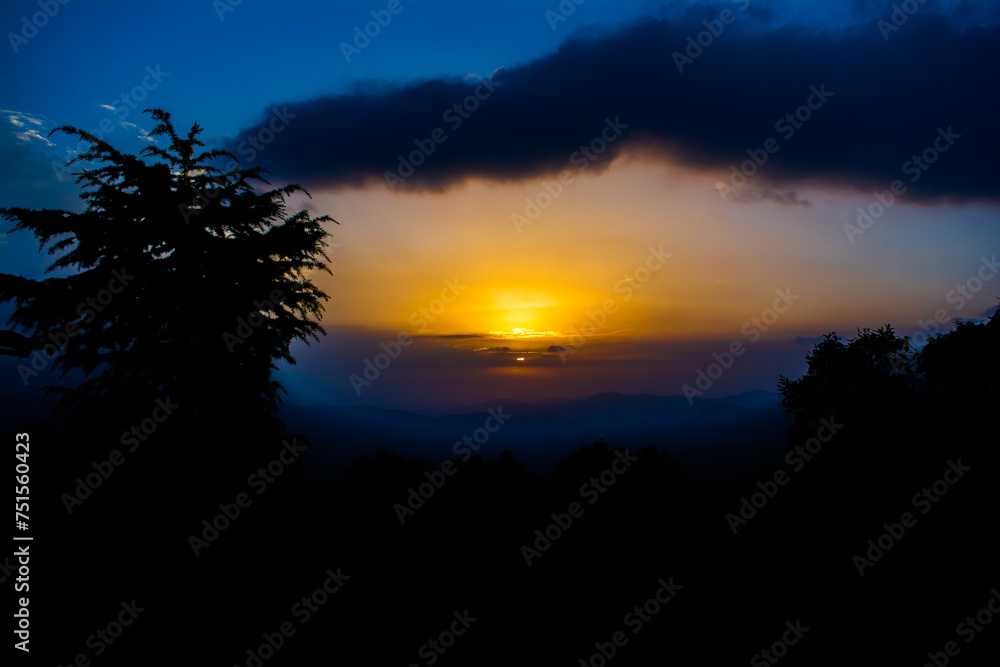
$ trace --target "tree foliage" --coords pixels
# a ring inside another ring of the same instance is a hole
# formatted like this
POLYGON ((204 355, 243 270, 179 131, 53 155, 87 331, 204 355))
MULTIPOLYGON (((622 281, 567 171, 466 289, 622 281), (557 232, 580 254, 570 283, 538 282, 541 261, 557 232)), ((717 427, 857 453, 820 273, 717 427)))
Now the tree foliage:
MULTIPOLYGON (((219 157, 237 158, 225 150, 202 150, 201 127, 196 122, 185 137, 176 134, 169 112, 146 110, 158 124, 149 136, 168 138, 170 146, 150 145, 135 155, 123 153, 89 133, 67 125, 53 130, 80 137, 90 148, 69 163, 90 163, 75 173, 87 208, 81 212, 47 209, 4 208, 0 215, 17 223, 10 231, 29 230, 54 259, 46 274, 57 274, 39 281, 0 273, 0 301, 13 300, 16 309, 9 321, 32 341, 37 356, 45 346, 61 376, 76 368, 86 377, 77 387, 46 387, 46 391, 62 393, 60 408, 78 406, 90 399, 165 393, 195 411, 237 407, 265 413, 275 410, 282 387, 271 377, 278 359, 296 363, 288 351, 293 340, 317 339, 323 331, 317 321, 328 296, 311 282, 310 273, 328 270, 324 222, 337 222, 328 216, 312 217, 304 210, 288 216, 285 198, 304 189, 296 185, 258 191, 251 183, 269 184, 261 167, 223 171, 212 164, 219 157)), ((21 373, 38 373, 27 363, 21 365, 21 373)))
POLYGON ((778 387, 786 413, 794 415, 800 435, 815 431, 822 419, 831 415, 851 426, 898 422, 900 415, 954 410, 956 400, 969 412, 985 413, 994 408, 997 397, 997 378, 1000 373, 1000 318, 995 312, 987 323, 959 321, 951 331, 933 336, 917 351, 908 338, 897 336, 890 325, 875 330, 861 329, 855 338, 845 341, 833 333, 827 334, 806 357, 809 369, 797 381, 781 376, 778 387))

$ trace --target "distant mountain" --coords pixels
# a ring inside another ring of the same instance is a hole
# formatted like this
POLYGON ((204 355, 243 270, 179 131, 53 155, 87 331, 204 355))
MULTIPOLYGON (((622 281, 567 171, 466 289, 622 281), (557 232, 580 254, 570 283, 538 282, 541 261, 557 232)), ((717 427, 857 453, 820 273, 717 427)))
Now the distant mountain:
MULTIPOLYGON (((695 479, 714 484, 726 484, 780 465, 791 420, 780 409, 780 395, 759 391, 715 399, 695 399, 691 406, 683 396, 634 395, 611 392, 578 399, 551 399, 540 401, 498 400, 432 414, 368 406, 284 405, 278 417, 285 423, 287 433, 304 433, 313 444, 307 473, 317 484, 343 474, 354 459, 383 450, 409 458, 425 459, 428 466, 437 466, 455 455, 454 444, 482 429, 491 409, 511 417, 479 447, 486 460, 497 458, 505 448, 533 472, 547 474, 561 457, 602 437, 611 445, 639 449, 651 444, 670 453, 695 479)), ((23 429, 47 418, 55 401, 34 394, 0 394, 0 422, 9 428, 23 429)))
POLYGON ((764 391, 752 391, 742 394, 716 399, 696 399, 691 406, 685 397, 676 395, 662 396, 647 394, 630 395, 617 392, 608 392, 577 399, 548 399, 541 401, 495 400, 472 406, 456 408, 438 412, 424 411, 429 415, 458 415, 479 414, 502 403, 510 411, 520 414, 540 414, 547 413, 588 420, 603 420, 619 421, 635 415, 647 416, 651 413, 673 413, 687 418, 693 410, 697 411, 713 405, 723 405, 735 407, 763 409, 780 409, 780 395, 764 391))
POLYGON ((498 403, 518 409, 520 413, 525 414, 536 411, 541 408, 571 402, 578 399, 556 398, 550 398, 530 401, 525 401, 518 399, 497 399, 471 406, 463 406, 446 409, 436 409, 420 410, 421 414, 432 416, 439 416, 455 414, 470 414, 484 412, 490 408, 495 407, 498 403))
POLYGON ((353 459, 384 450, 409 458, 424 458, 429 466, 438 466, 445 459, 455 456, 453 445, 482 428, 491 409, 510 415, 509 420, 483 443, 479 451, 486 459, 496 458, 506 448, 532 471, 544 474, 553 467, 560 457, 601 437, 612 445, 638 449, 651 444, 670 453, 695 477, 711 483, 723 483, 780 463, 790 423, 780 408, 780 395, 759 391, 716 399, 696 399, 690 406, 683 396, 632 395, 612 392, 574 400, 554 399, 547 401, 491 401, 434 415, 373 407, 283 406, 280 417, 290 432, 302 432, 314 443, 313 473, 321 478, 341 475, 353 459))

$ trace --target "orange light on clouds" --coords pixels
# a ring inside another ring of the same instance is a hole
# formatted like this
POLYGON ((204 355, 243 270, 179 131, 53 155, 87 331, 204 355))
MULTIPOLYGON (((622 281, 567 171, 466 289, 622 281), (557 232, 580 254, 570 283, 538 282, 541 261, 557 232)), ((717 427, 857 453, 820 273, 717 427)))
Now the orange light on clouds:
POLYGON ((524 339, 547 338, 554 338, 564 335, 556 331, 537 331, 533 329, 515 328, 510 331, 496 330, 492 330, 488 332, 489 337, 505 339, 524 339))
MULTIPOLYGON (((562 344, 609 300, 619 307, 598 332, 587 338, 587 351, 605 341, 737 339, 744 323, 770 305, 775 289, 789 288, 803 298, 765 334, 769 338, 882 322, 887 305, 871 284, 913 285, 894 307, 901 313, 933 311, 937 305, 918 264, 887 261, 859 264, 869 254, 888 254, 894 241, 932 224, 931 214, 916 210, 906 227, 885 225, 886 240, 872 236, 861 249, 842 241, 842 225, 864 197, 833 201, 821 193, 803 192, 813 207, 723 201, 715 187, 721 175, 668 169, 636 159, 621 159, 604 172, 583 174, 529 226, 517 229, 510 218, 541 190, 541 179, 491 184, 473 179, 446 193, 399 194, 379 187, 351 191, 315 192, 309 206, 317 212, 333 214, 342 224, 332 228, 331 272, 315 276, 319 287, 332 296, 323 323, 434 335, 471 335, 525 343, 524 348, 562 344), (416 329, 410 317, 439 298, 445 280, 460 282, 468 287, 438 314, 423 332, 416 329), (637 279, 652 246, 672 256, 643 282, 637 279)), ((525 369, 531 364, 511 363, 507 367, 525 369)))

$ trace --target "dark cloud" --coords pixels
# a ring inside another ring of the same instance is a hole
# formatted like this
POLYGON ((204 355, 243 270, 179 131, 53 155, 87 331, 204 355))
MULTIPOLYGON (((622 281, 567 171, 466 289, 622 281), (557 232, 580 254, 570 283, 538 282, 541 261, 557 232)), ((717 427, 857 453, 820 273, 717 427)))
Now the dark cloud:
MULTIPOLYGON (((365 84, 349 94, 287 104, 290 122, 254 159, 281 177, 317 187, 351 187, 384 182, 384 172, 396 172, 400 156, 418 150, 417 142, 434 149, 398 189, 442 190, 475 176, 503 181, 530 178, 589 163, 590 170, 605 168, 623 149, 674 160, 692 169, 725 172, 749 159, 748 150, 764 156, 765 141, 773 137, 779 148, 744 186, 756 192, 736 199, 802 203, 793 191, 804 186, 885 191, 896 178, 907 184, 906 201, 1000 201, 993 168, 1000 146, 994 103, 1000 96, 1000 79, 994 75, 1000 58, 1000 36, 995 7, 982 28, 938 13, 930 4, 922 7, 886 39, 875 21, 834 29, 789 25, 768 30, 766 17, 737 9, 741 3, 710 4, 679 19, 648 19, 611 34, 567 40, 555 54, 498 72, 492 84, 437 79, 403 86, 365 84), (717 36, 679 72, 672 53, 686 51, 689 36, 708 42, 702 21, 716 19, 723 8, 733 9, 737 18, 717 36), (926 172, 904 164, 935 144, 941 127, 961 136, 926 172), (575 151, 606 133, 609 120, 618 122, 623 134, 591 163, 575 151), (833 93, 800 128, 778 123, 822 89, 833 93), (463 119, 453 109, 465 99, 478 108, 463 119), (446 138, 441 144, 430 138, 438 127, 446 138)), ((237 136, 231 147, 234 151, 272 115, 267 109, 262 124, 237 136)))

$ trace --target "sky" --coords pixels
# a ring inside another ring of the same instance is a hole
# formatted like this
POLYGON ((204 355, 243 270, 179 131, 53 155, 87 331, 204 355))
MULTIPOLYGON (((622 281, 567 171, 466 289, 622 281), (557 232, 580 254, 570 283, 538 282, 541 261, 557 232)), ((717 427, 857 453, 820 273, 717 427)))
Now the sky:
MULTIPOLYGON (((51 129, 67 124, 98 133, 120 149, 135 153, 152 142, 148 107, 167 109, 179 129, 199 122, 207 145, 231 150, 243 166, 269 169, 274 183, 300 183, 312 194, 292 197, 289 209, 330 215, 330 270, 311 277, 331 296, 322 320, 327 337, 292 347, 299 364, 278 370, 290 403, 370 404, 411 409, 466 405, 499 398, 569 398, 609 391, 714 397, 756 389, 774 391, 778 376, 802 374, 805 355, 823 334, 891 324, 902 335, 948 330, 958 318, 981 320, 996 308, 999 189, 995 183, 1000 2, 780 2, 528 1, 268 2, 250 0, 42 3, 13 0, 0 8, 0 205, 80 210, 79 189, 63 165, 81 146, 51 129)), ((24 232, 0 237, 0 270, 39 278, 50 260, 24 232)))

